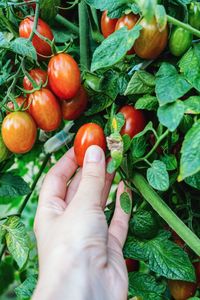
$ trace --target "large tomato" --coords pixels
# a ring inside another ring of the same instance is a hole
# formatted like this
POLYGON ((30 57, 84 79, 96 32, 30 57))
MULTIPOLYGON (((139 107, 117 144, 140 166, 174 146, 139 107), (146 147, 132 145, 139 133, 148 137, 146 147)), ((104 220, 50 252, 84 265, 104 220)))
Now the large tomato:
POLYGON ((86 151, 89 147, 93 145, 97 145, 101 147, 105 152, 106 148, 106 140, 103 129, 98 125, 94 123, 88 123, 84 125, 79 129, 75 138, 74 145, 74 149, 77 162, 79 166, 83 166, 84 158, 86 151))
MULTIPOLYGON (((46 83, 47 79, 47 72, 41 69, 37 68, 36 69, 32 69, 29 73, 32 78, 36 83, 37 85, 44 84, 46 83)), ((25 90, 33 90, 33 86, 31 82, 30 81, 26 75, 23 80, 23 86, 25 90)))
POLYGON ((78 65, 74 59, 69 55, 64 53, 63 53, 53 56, 49 63, 48 68, 48 72, 49 84, 51 89, 59 98, 63 100, 67 100, 72 98, 75 97, 78 92, 80 88, 81 81, 80 80, 80 71, 78 65))
MULTIPOLYGON (((16 100, 18 107, 22 109, 22 110, 27 108, 28 104, 27 99, 22 96, 21 96, 17 98, 16 99, 16 100)), ((14 108, 14 103, 10 101, 10 102, 7 103, 7 107, 10 108, 8 109, 14 111, 15 107, 14 108)), ((11 112, 7 111, 7 115, 8 114, 11 112)))
POLYGON ((112 19, 108 17, 107 12, 108 11, 104 11, 101 18, 101 30, 104 37, 106 38, 110 35, 115 31, 115 27, 118 20, 119 19, 112 19))
POLYGON ((139 270, 139 261, 137 260, 126 258, 128 259, 125 259, 126 264, 128 272, 135 272, 139 270))
MULTIPOLYGON (((45 41, 40 38, 35 34, 33 38, 32 43, 35 48, 37 52, 39 57, 42 58, 48 56, 50 56, 52 53, 50 45, 45 41)), ((34 17, 26 17, 20 24, 19 29, 19 33, 20 37, 29 39, 28 38, 30 37, 33 27, 34 21, 34 17)), ((37 30, 41 35, 50 40, 53 40, 53 34, 48 24, 46 23, 41 19, 38 20, 37 30)))
POLYGON ((30 103, 29 111, 36 123, 39 128, 44 130, 45 131, 52 131, 56 130, 59 126, 61 122, 61 109, 59 104, 57 100, 51 91, 45 88, 35 92, 29 96, 29 105, 30 103))
POLYGON ((186 300, 191 297, 194 296, 195 293, 197 288, 197 284, 195 283, 188 282, 175 280, 168 280, 168 283, 171 295, 172 295, 175 300, 186 300))
POLYGON ((132 138, 137 134, 142 131, 145 127, 146 123, 145 118, 142 111, 138 110, 133 107, 129 105, 126 105, 119 110, 119 113, 122 113, 125 119, 125 123, 121 131, 121 135, 127 134, 128 135, 132 138))
POLYGON ((86 91, 81 85, 81 87, 76 96, 69 101, 62 101, 62 102, 61 106, 63 119, 68 120, 74 120, 78 118, 85 110, 87 106, 88 100, 88 96, 86 91))
MULTIPOLYGON (((132 13, 130 13, 130 14, 122 16, 118 21, 116 24, 115 30, 118 30, 123 27, 126 26, 128 30, 131 30, 136 24, 139 18, 138 15, 136 15, 132 13)), ((128 54, 132 54, 136 51, 134 51, 134 46, 132 49, 128 51, 128 54)))
POLYGON ((144 59, 155 59, 160 55, 167 45, 168 37, 168 26, 165 27, 164 30, 160 31, 157 24, 156 20, 154 18, 150 23, 146 21, 148 20, 142 19, 140 23, 142 27, 139 38, 135 41, 134 47, 136 54, 140 57, 144 59))
POLYGON ((21 153, 25 153, 31 150, 35 142, 37 134, 37 130, 35 122, 29 114, 25 112, 13 112, 6 116, 7 117, 3 120, 2 127, 2 137, 4 142, 7 147, 11 152, 19 154, 21 153))

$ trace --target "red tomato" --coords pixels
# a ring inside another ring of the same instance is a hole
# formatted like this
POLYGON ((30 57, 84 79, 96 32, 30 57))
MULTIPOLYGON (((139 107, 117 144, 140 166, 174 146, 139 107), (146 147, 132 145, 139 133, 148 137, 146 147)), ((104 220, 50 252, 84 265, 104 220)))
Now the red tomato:
POLYGON ((35 92, 29 96, 29 105, 30 103, 29 111, 36 123, 38 127, 45 131, 52 131, 56 130, 59 126, 61 122, 61 111, 60 106, 57 100, 51 91, 45 88, 35 92))
POLYGON ((142 27, 139 38, 135 41, 134 47, 136 54, 140 57, 144 59, 155 59, 160 55, 167 45, 168 37, 168 26, 166 26, 164 30, 160 32, 155 19, 154 19, 149 23, 144 19, 142 19, 140 23, 142 27))
POLYGON ((67 100, 72 98, 75 97, 78 92, 80 88, 81 83, 80 76, 80 71, 78 65, 74 59, 69 55, 64 53, 62 53, 52 57, 50 61, 48 66, 48 70, 49 84, 51 89, 59 98, 63 100, 67 100))
POLYGON ((191 297, 194 296, 195 293, 197 288, 197 284, 195 283, 188 282, 175 280, 168 280, 168 284, 171 294, 175 300, 186 300, 191 297))
POLYGON ((25 153, 31 150, 35 142, 37 134, 37 129, 34 121, 30 115, 28 113, 24 112, 13 112, 6 116, 7 117, 3 120, 2 129, 1 127, 2 133, 2 137, 4 142, 7 147, 11 152, 19 154, 21 153, 25 153))
POLYGON ((85 110, 87 106, 88 100, 88 96, 86 91, 81 85, 81 87, 76 96, 69 101, 63 101, 61 106, 63 119, 68 120, 74 120, 78 118, 85 110))
MULTIPOLYGON (((38 68, 39 69, 32 69, 29 73, 32 78, 36 83, 37 85, 44 84, 46 83, 47 79, 47 72, 43 70, 38 68)), ((25 90, 33 90, 33 86, 29 79, 25 76, 23 80, 23 86, 25 90)))
MULTIPOLYGON (((25 98, 21 96, 17 98, 16 97, 16 101, 20 109, 21 106, 22 109, 26 109, 28 105, 26 98, 25 98)), ((14 111, 14 103, 10 101, 10 102, 7 103, 7 106, 9 109, 14 111)), ((9 114, 10 112, 8 111, 5 113, 9 114)))
POLYGON ((107 16, 107 11, 104 11, 101 18, 101 30, 104 37, 106 38, 110 35, 115 31, 115 27, 118 20, 119 19, 112 19, 107 16))
MULTIPOLYGON (((50 56, 52 53, 50 45, 46 42, 44 41, 36 35, 34 35, 32 42, 32 43, 35 48, 37 52, 39 57, 42 58, 48 56, 50 56)), ((32 17, 26 17, 20 24, 19 29, 19 33, 20 37, 28 39, 31 34, 33 27, 34 22, 34 18, 32 17)), ((41 19, 38 20, 37 30, 41 35, 50 40, 53 40, 53 34, 48 24, 46 23, 41 19)))
MULTIPOLYGON (((126 26, 128 30, 131 30, 136 24, 139 18, 138 15, 136 15, 132 13, 130 13, 130 14, 122 16, 118 21, 116 25, 115 30, 118 30, 125 26, 126 26)), ((134 48, 134 47, 128 51, 127 54, 131 54, 135 53, 134 48)))
POLYGON ((101 147, 105 152, 106 148, 106 140, 103 129, 98 125, 94 123, 88 123, 84 125, 79 129, 75 138, 74 145, 74 149, 77 162, 79 166, 83 166, 84 158, 86 151, 89 147, 93 145, 97 145, 101 147))
POLYGON ((125 259, 126 264, 128 272, 135 272, 139 270, 139 261, 132 259, 125 259))
POLYGON ((194 263, 193 264, 195 268, 197 281, 198 286, 200 287, 200 261, 194 263))
POLYGON ((138 110, 133 107, 129 105, 126 105, 119 110, 119 113, 122 113, 125 119, 125 123, 121 131, 121 135, 127 134, 132 138, 137 134, 142 131, 145 127, 146 123, 145 118, 142 111, 138 110))

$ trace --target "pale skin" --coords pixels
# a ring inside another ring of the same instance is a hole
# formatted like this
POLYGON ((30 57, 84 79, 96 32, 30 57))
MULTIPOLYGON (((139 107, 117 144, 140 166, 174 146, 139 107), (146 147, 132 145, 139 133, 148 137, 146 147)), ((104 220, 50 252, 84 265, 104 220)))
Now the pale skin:
POLYGON ((35 232, 37 241, 39 257, 39 277, 38 284, 34 293, 33 300, 106 300, 126 300, 128 291, 128 276, 126 267, 122 252, 122 249, 126 239, 128 228, 128 224, 130 216, 123 211, 120 206, 120 196, 125 190, 124 184, 120 182, 117 193, 115 211, 109 229, 107 224, 103 210, 110 190, 114 175, 106 174, 106 169, 105 156, 101 148, 92 145, 86 152, 83 168, 76 173, 78 168, 75 158, 73 148, 69 150, 53 168, 49 172, 44 181, 40 195, 39 203, 35 220, 35 232), (70 180, 74 174, 76 174, 71 181, 70 180))

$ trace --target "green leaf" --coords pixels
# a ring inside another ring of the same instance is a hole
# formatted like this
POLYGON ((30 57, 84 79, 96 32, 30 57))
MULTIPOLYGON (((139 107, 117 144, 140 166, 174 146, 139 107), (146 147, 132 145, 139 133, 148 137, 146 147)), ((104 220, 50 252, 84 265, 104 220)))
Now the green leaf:
POLYGON ((142 15, 149 21, 151 21, 155 14, 155 10, 157 2, 157 0, 137 0, 136 2, 139 6, 142 12, 142 15))
POLYGON ((129 273, 129 293, 131 297, 142 297, 139 299, 152 300, 163 300, 164 298, 163 293, 165 292, 166 288, 165 284, 157 282, 155 278, 151 275, 149 274, 145 274, 137 272, 133 272, 135 273, 129 273))
POLYGON ((112 133, 116 132, 120 132, 125 123, 125 119, 123 114, 121 113, 119 113, 115 115, 112 120, 111 125, 111 131, 112 133))
POLYGON ((47 21, 52 21, 54 19, 58 12, 58 8, 61 4, 61 1, 59 0, 40 0, 40 11, 42 19, 46 20, 47 21))
POLYGON ((124 249, 124 256, 134 259, 142 260, 146 262, 151 270, 161 276, 163 276, 169 279, 189 281, 195 281, 195 274, 193 266, 189 258, 187 253, 181 248, 177 245, 168 239, 170 233, 161 231, 158 236, 151 240, 140 240, 134 237, 128 237, 124 249))
POLYGON ((22 196, 28 194, 30 191, 30 189, 28 185, 21 177, 17 176, 11 172, 3 174, 0 174, 0 203, 6 203, 6 201, 13 198, 13 197, 22 196))
POLYGON ((185 113, 190 114, 200 114, 200 96, 192 96, 190 97, 186 100, 184 101, 185 109, 186 107, 185 113))
POLYGON ((156 111, 158 107, 158 101, 156 97, 154 96, 152 96, 148 94, 146 95, 142 96, 144 97, 139 98, 135 104, 135 108, 137 109, 153 111, 156 111))
POLYGON ((181 151, 180 172, 179 179, 180 181, 197 173, 200 171, 200 150, 199 152, 200 146, 200 121, 197 121, 187 133, 184 140, 181 151))
POLYGON ((164 162, 166 166, 166 168, 168 171, 172 171, 177 169, 177 160, 175 155, 169 154, 169 155, 167 154, 163 154, 165 155, 160 157, 162 158, 160 158, 162 162, 164 162))
POLYGON ((37 60, 37 54, 35 49, 31 42, 27 39, 23 38, 17 38, 12 42, 10 44, 10 50, 20 55, 22 55, 30 58, 34 60, 37 60))
POLYGON ((198 173, 192 176, 186 178, 185 181, 187 184, 199 190, 200 190, 200 172, 198 172, 198 173))
POLYGON ((110 35, 107 39, 105 39, 102 43, 95 51, 93 55, 91 67, 91 71, 95 71, 103 68, 107 68, 112 66, 119 62, 122 58, 126 55, 127 51, 131 49, 135 41, 139 36, 139 34, 141 27, 142 26, 138 25, 133 28, 134 29, 129 30, 125 27, 124 27, 110 35))
POLYGON ((160 191, 164 191, 168 190, 169 186, 169 176, 166 167, 166 165, 162 162, 158 160, 155 160, 152 165, 147 171, 147 179, 150 185, 155 189, 160 191))
POLYGON ((125 154, 129 149, 131 145, 131 139, 129 135, 126 134, 122 136, 124 151, 125 154))
POLYGON ((119 1, 113 0, 106 1, 92 0, 86 0, 86 3, 90 5, 90 6, 94 6, 96 9, 100 9, 101 11, 108 10, 110 12, 117 10, 129 3, 129 0, 117 0, 119 1))
POLYGON ((14 270, 13 265, 12 265, 5 261, 2 261, 0 264, 0 279, 1 277, 0 286, 0 295, 3 294, 3 293, 14 280, 14 270))
POLYGON ((139 137, 135 137, 132 139, 131 146, 131 154, 133 158, 140 158, 145 154, 148 144, 147 146, 146 138, 145 136, 141 136, 139 137))
POLYGON ((163 31, 165 28, 167 24, 167 16, 165 8, 163 5, 156 5, 155 14, 156 20, 160 31, 163 31))
POLYGON ((150 93, 154 91, 155 81, 155 77, 151 74, 145 71, 141 70, 140 71, 136 71, 129 82, 127 88, 125 92, 125 95, 141 94, 150 93))
POLYGON ((27 300, 31 299, 33 293, 37 283, 37 279, 36 276, 32 276, 34 275, 30 276, 21 284, 21 285, 16 288, 15 287, 15 292, 19 300, 27 300))
POLYGON ((179 100, 176 101, 176 102, 159 107, 157 114, 158 114, 158 118, 161 124, 165 126, 172 132, 178 127, 184 115, 185 109, 185 107, 183 102, 179 100))
POLYGON ((184 76, 187 80, 192 86, 193 87, 199 91, 200 91, 200 79, 199 75, 200 71, 200 53, 199 55, 200 50, 200 46, 199 44, 195 44, 193 49, 192 47, 181 59, 179 64, 180 70, 184 75, 184 76))
POLYGON ((17 263, 20 269, 21 268, 22 268, 26 262, 28 258, 29 254, 29 243, 30 245, 29 237, 26 232, 25 226, 24 225, 20 220, 18 217, 9 217, 6 222, 1 225, 2 227, 6 232, 5 239, 6 237, 6 243, 9 251, 12 256, 17 263))
POLYGON ((123 211, 127 214, 131 214, 132 206, 132 202, 130 196, 127 192, 125 192, 121 194, 120 199, 120 204, 123 211))
POLYGON ((159 70, 156 75, 156 94, 158 99, 161 106, 175 101, 179 98, 186 94, 191 88, 191 85, 184 79, 183 75, 179 75, 175 67, 169 63, 163 62, 159 70))

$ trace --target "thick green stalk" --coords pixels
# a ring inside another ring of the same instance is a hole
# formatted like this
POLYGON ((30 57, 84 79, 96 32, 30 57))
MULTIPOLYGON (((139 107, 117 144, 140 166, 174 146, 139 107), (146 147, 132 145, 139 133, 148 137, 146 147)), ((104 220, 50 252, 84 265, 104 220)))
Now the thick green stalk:
POLYGON ((89 22, 88 18, 87 5, 85 2, 86 1, 81 1, 81 2, 79 5, 79 31, 80 49, 80 60, 81 68, 85 70, 89 70, 90 66, 89 55, 89 22))
POLYGON ((200 239, 184 224, 162 199, 149 185, 145 179, 141 174, 137 173, 135 173, 133 177, 132 182, 144 198, 154 209, 166 222, 185 242, 199 257, 200 254, 200 239))
POLYGON ((168 15, 167 14, 167 18, 168 22, 176 26, 178 26, 187 30, 196 36, 200 38, 200 31, 196 29, 188 24, 182 22, 168 15))
POLYGON ((66 19, 60 15, 58 13, 57 16, 55 18, 56 21, 61 25, 65 27, 71 31, 73 33, 77 35, 79 34, 79 28, 71 22, 66 19))

